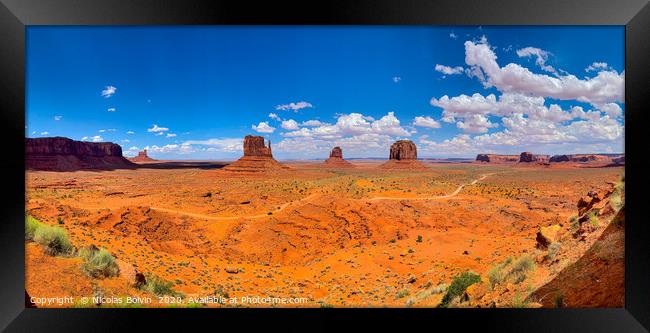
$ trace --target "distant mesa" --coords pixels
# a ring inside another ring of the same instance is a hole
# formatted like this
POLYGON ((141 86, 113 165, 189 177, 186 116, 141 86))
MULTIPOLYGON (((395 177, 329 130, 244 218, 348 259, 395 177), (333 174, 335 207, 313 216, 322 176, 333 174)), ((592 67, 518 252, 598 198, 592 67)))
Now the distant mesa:
POLYGON ((624 156, 620 155, 615 155, 611 156, 600 154, 573 154, 569 155, 555 155, 551 157, 550 162, 557 163, 563 162, 586 163, 607 163, 624 164, 624 156))
POLYGON ((530 152, 523 152, 519 155, 482 154, 477 155, 476 160, 477 162, 486 163, 533 163, 543 164, 571 162, 572 163, 592 163, 597 164, 608 163, 616 165, 624 165, 624 155, 620 154, 561 154, 550 156, 548 155, 534 154, 530 152))
POLYGON ((147 153, 147 149, 143 149, 145 150, 138 152, 138 155, 129 159, 130 161, 135 162, 152 162, 157 161, 157 160, 150 158, 147 153))
POLYGON ((43 138, 25 138, 25 157, 26 169, 34 170, 55 171, 73 171, 85 169, 105 169, 132 168, 136 166, 124 157, 123 158, 121 146, 110 142, 89 142, 77 141, 63 137, 47 137, 43 138))
POLYGON ((523 152, 520 154, 519 161, 521 163, 530 163, 534 162, 541 163, 548 163, 549 161, 549 156, 547 155, 540 155, 534 154, 530 152, 523 152))
POLYGON ((222 170, 230 172, 253 173, 272 171, 277 171, 289 169, 288 167, 278 162, 273 158, 270 139, 266 146, 264 137, 248 135, 244 139, 243 146, 244 156, 238 160, 226 166, 222 170))
POLYGON ((421 162, 417 160, 417 147, 411 140, 399 140, 391 145, 390 150, 389 161, 388 161, 379 167, 386 169, 414 169, 416 170, 427 169, 421 162))
POLYGON ((345 168, 354 167, 354 165, 347 161, 343 159, 343 155, 342 150, 341 148, 337 146, 332 149, 330 153, 329 157, 325 162, 326 167, 345 168))
POLYGON ((476 158, 477 163, 478 162, 493 163, 515 163, 519 161, 520 156, 518 155, 509 155, 487 154, 478 154, 476 158))

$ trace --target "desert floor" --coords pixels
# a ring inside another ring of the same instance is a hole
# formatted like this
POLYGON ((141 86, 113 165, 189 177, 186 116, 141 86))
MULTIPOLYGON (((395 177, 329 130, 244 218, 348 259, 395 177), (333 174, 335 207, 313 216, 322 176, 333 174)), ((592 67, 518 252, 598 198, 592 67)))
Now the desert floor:
MULTIPOLYGON (((133 287, 127 275, 134 271, 153 274, 173 283, 173 288, 186 298, 212 296, 230 298, 253 297, 304 298, 303 303, 276 306, 396 307, 413 306, 431 307, 440 304, 444 289, 458 273, 473 271, 486 282, 489 270, 509 257, 539 256, 535 236, 541 226, 559 225, 569 231, 570 219, 577 215, 576 203, 590 191, 599 191, 622 179, 624 167, 556 167, 425 162, 428 171, 379 170, 377 161, 353 161, 355 169, 327 169, 317 162, 286 163, 292 169, 284 172, 237 175, 220 170, 218 164, 176 164, 169 167, 147 167, 130 170, 59 172, 26 171, 26 211, 44 223, 64 227, 77 248, 92 244, 109 250, 121 263, 122 277, 94 279, 80 271, 81 259, 49 257, 35 244, 26 242, 26 290, 32 296, 150 296, 158 304, 158 298, 133 287)), ((512 306, 513 299, 522 300, 580 258, 598 236, 598 231, 579 242, 565 243, 553 265, 537 264, 523 280, 503 288, 504 292, 489 294, 497 306, 512 306)), ((265 306, 269 304, 246 304, 240 301, 236 304, 207 304, 211 306, 265 306)), ((607 226, 602 222, 600 232, 607 226)))

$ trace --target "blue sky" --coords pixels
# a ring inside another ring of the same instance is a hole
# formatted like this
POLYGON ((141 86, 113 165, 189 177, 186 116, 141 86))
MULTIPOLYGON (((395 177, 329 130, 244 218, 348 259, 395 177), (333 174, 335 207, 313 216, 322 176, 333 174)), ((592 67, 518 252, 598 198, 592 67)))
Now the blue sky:
POLYGON ((275 156, 280 159, 325 158, 330 148, 340 144, 346 157, 386 157, 391 141, 410 138, 418 145, 419 157, 472 157, 482 152, 513 153, 529 150, 539 153, 623 152, 624 27, 176 27, 27 27, 27 114, 26 137, 64 136, 87 141, 108 141, 120 144, 127 156, 147 147, 152 157, 168 159, 235 159, 241 155, 241 139, 248 134, 263 135, 271 139, 275 156))

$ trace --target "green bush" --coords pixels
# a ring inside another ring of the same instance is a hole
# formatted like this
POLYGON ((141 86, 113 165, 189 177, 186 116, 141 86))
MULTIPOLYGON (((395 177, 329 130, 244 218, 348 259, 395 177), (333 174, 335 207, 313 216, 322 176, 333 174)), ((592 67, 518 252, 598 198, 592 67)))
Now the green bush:
POLYGON ((460 297, 470 285, 480 282, 481 280, 480 276, 472 272, 463 272, 454 278, 446 293, 443 298, 439 307, 447 307, 452 300, 456 297, 460 297))
POLYGON ((67 255, 72 253, 74 249, 65 230, 60 227, 43 225, 36 228, 33 238, 35 242, 45 247, 45 252, 51 255, 67 255))
POLYGON ((167 281, 153 274, 146 274, 145 276, 146 280, 146 284, 142 288, 158 296, 181 296, 181 294, 177 292, 172 289, 173 282, 167 281))
POLYGON ((25 239, 28 240, 33 240, 36 230, 45 225, 43 224, 35 218, 31 216, 27 215, 25 219, 25 239))
POLYGON ((82 270, 91 277, 98 278, 105 278, 119 275, 119 269, 114 258, 107 249, 103 248, 98 250, 84 248, 79 251, 79 256, 84 259, 84 263, 82 266, 82 270))

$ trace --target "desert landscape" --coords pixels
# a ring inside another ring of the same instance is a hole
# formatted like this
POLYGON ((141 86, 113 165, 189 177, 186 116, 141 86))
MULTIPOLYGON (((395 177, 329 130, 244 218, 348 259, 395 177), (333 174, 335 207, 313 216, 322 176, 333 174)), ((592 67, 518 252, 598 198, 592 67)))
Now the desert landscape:
POLYGON ((446 162, 417 159, 417 145, 405 139, 392 144, 388 160, 346 160, 340 147, 333 148, 328 160, 279 162, 273 158, 271 147, 259 135, 244 138, 243 157, 235 162, 157 162, 143 152, 132 162, 122 157, 119 146, 108 143, 86 143, 58 138, 27 139, 26 212, 29 232, 30 219, 65 232, 70 245, 57 253, 50 244, 26 235, 26 293, 43 297, 102 297, 100 304, 64 304, 59 306, 126 306, 125 297, 151 300, 130 306, 202 306, 387 307, 614 307, 623 306, 623 244, 624 169, 622 156, 588 155, 556 159, 523 152, 518 159, 480 154, 475 161, 446 162), (106 250, 113 259, 89 270, 93 255, 106 250), (284 299, 286 303, 269 303, 258 298, 284 299), (579 274, 566 274, 580 264, 579 274))
POLYGON ((25 305, 47 307, 368 308, 489 308, 624 307, 625 250, 625 29, 621 26, 187 26, 28 27, 25 117, 25 305))

